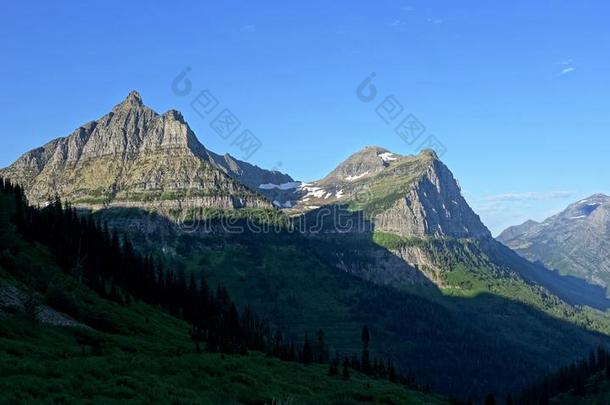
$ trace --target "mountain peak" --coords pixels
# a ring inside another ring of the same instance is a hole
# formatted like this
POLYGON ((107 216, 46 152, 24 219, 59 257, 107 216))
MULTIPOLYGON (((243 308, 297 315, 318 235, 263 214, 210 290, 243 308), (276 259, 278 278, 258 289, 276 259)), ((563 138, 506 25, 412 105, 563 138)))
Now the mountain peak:
POLYGON ((596 193, 588 197, 584 200, 580 200, 583 201, 606 201, 610 200, 610 196, 607 195, 603 193, 596 193))
POLYGON ((387 149, 379 146, 372 145, 368 145, 370 146, 366 146, 354 154, 371 153, 378 153, 391 152, 387 149))
POLYGON ((385 168, 389 166, 394 161, 396 161, 403 156, 391 152, 387 149, 376 146, 367 146, 351 155, 336 167, 323 181, 331 182, 342 181, 352 181, 381 172, 385 168))
POLYGON ((141 96, 138 91, 132 90, 128 95, 125 101, 136 104, 141 105, 142 105, 142 100, 141 96))
POLYGON ((120 109, 126 109, 143 107, 143 104, 141 96, 137 91, 133 90, 128 95, 124 100, 113 108, 113 112, 120 109))
POLYGON ((508 228, 498 236, 498 240, 527 259, 544 263, 549 268, 558 270, 563 274, 584 278, 591 283, 610 287, 610 197, 601 193, 597 193, 573 203, 559 213, 547 218, 541 224, 534 224, 528 227, 520 226, 508 228))
POLYGON ((420 152, 420 156, 428 156, 435 160, 440 160, 436 152, 432 149, 424 149, 420 152))
POLYGON ((186 123, 185 122, 184 118, 180 111, 174 109, 170 109, 163 114, 164 117, 167 117, 173 120, 178 121, 182 123, 186 123))

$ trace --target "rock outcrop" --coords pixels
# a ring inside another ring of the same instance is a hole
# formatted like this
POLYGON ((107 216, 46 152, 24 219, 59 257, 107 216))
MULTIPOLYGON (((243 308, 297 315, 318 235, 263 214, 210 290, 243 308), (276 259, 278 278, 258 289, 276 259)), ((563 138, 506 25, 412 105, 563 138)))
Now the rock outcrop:
POLYGON ((368 147, 351 156, 322 180, 300 184, 295 191, 298 195, 298 200, 294 201, 293 212, 309 212, 325 206, 343 205, 354 211, 363 211, 373 230, 391 233, 403 236, 424 236, 466 238, 487 238, 491 236, 489 231, 469 206, 461 194, 460 187, 450 171, 439 159, 433 150, 426 150, 416 156, 402 156, 378 147, 368 147))
POLYGON ((57 195, 77 206, 92 208, 108 207, 179 208, 186 207, 235 209, 245 207, 271 207, 271 203, 239 182, 210 157, 211 153, 202 145, 178 111, 172 110, 160 115, 143 104, 138 92, 131 92, 125 100, 114 107, 110 113, 77 129, 67 137, 57 139, 20 157, 13 165, 0 171, 0 175, 23 184, 30 202, 43 204, 57 195))
POLYGON ((544 263, 549 268, 559 270, 562 274, 576 276, 606 287, 610 286, 610 197, 603 194, 596 194, 568 206, 565 210, 541 222, 529 221, 517 226, 508 228, 499 235, 497 239, 527 259, 544 263))

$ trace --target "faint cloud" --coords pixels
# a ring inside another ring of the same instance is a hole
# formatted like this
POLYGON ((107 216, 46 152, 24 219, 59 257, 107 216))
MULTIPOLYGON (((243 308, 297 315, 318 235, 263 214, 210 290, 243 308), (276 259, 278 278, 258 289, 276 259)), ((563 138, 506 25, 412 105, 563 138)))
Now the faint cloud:
POLYGON ((405 21, 398 19, 394 19, 390 25, 389 25, 391 28, 400 32, 404 32, 406 29, 407 24, 406 23, 405 21))
POLYGON ((254 25, 243 25, 240 30, 243 32, 248 33, 253 33, 257 31, 256 26, 254 25))
POLYGON ((571 59, 568 59, 556 62, 555 64, 561 67, 561 69, 557 76, 562 76, 573 72, 577 69, 573 66, 573 59, 569 58, 571 59))
POLYGON ((507 193, 495 195, 485 196, 482 200, 486 202, 501 202, 532 201, 536 201, 558 199, 569 198, 574 196, 574 192, 564 191, 552 191, 548 192, 531 192, 511 193, 507 193))
POLYGON ((445 21, 443 19, 437 18, 428 18, 427 21, 429 23, 434 24, 436 25, 441 24, 445 21))

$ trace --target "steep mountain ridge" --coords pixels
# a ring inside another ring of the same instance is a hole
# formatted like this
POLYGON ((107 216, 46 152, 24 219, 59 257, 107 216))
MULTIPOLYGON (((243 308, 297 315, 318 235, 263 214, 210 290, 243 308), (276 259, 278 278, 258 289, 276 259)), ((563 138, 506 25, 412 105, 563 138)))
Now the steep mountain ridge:
POLYGON ((529 221, 524 224, 506 229, 499 235, 497 239, 527 259, 541 262, 550 268, 558 270, 563 274, 583 278, 592 283, 608 287, 610 283, 610 197, 603 194, 596 194, 569 205, 565 210, 539 223, 529 221))
POLYGON ((132 206, 148 208, 159 208, 210 207, 228 209, 247 207, 272 207, 269 202, 243 185, 211 158, 211 154, 197 139, 195 135, 178 111, 170 110, 160 115, 144 105, 138 92, 131 92, 126 99, 101 118, 80 127, 67 137, 55 139, 44 146, 24 154, 11 166, 0 171, 0 175, 24 185, 29 199, 33 202, 43 204, 58 195, 78 206, 94 208, 120 206, 132 206))
POLYGON ((432 150, 425 150, 415 156, 403 156, 379 147, 367 147, 348 158, 323 179, 309 183, 303 183, 296 186, 295 193, 301 192, 297 201, 290 201, 291 213, 300 213, 335 205, 347 206, 350 211, 362 211, 375 230, 403 236, 467 237, 484 238, 491 236, 489 231, 463 198, 458 184, 450 171, 432 150))

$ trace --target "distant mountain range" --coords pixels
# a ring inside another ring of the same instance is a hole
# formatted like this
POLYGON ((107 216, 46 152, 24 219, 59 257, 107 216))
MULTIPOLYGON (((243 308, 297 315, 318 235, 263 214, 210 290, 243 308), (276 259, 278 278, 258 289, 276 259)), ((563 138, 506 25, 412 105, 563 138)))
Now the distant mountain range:
POLYGON ((592 283, 606 287, 610 286, 610 197, 603 194, 596 194, 574 203, 558 214, 550 217, 540 223, 530 220, 520 225, 508 228, 499 235, 497 239, 529 260, 542 262, 551 269, 556 269, 562 274, 583 278, 592 283))

